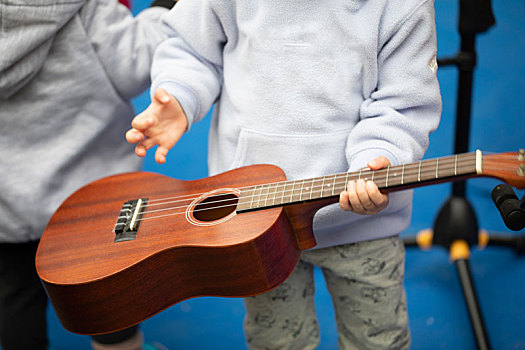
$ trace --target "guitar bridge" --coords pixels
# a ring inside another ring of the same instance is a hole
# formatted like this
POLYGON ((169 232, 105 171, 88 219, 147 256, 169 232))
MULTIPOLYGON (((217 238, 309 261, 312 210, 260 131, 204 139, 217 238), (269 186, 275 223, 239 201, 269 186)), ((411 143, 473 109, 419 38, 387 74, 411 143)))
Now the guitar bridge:
POLYGON ((123 204, 118 217, 114 228, 115 236, 114 243, 133 240, 136 238, 136 235, 141 222, 142 214, 146 206, 148 198, 142 198, 140 199, 132 200, 128 201, 123 204))

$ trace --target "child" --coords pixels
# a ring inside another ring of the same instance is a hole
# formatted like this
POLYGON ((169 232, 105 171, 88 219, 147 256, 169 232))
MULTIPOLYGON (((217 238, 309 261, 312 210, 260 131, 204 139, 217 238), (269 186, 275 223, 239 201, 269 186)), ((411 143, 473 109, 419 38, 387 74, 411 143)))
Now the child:
MULTIPOLYGON (((72 0, 68 1, 42 0, 34 2, 0 0, 0 115, 2 135, 0 139, 0 164, 2 176, 0 183, 0 342, 2 350, 21 349, 47 350, 46 310, 47 297, 35 270, 34 262, 37 245, 47 222, 63 200, 78 188, 98 178, 115 173, 141 169, 141 162, 129 156, 129 146, 120 138, 134 114, 130 100, 148 87, 150 66, 154 49, 165 37, 160 28, 160 16, 173 6, 173 1, 155 1, 159 5, 146 10, 134 18, 129 10, 116 0, 98 1, 72 0)), ((136 326, 118 333, 93 338, 93 347, 137 349, 142 347, 142 335, 136 326)))
MULTIPOLYGON (((156 144, 155 160, 164 163, 168 152, 183 134, 215 104, 209 139, 209 167, 211 175, 242 166, 258 163, 271 163, 280 166, 291 180, 355 170, 368 166, 372 169, 416 161, 422 157, 428 145, 428 136, 439 124, 441 101, 436 72, 436 39, 433 0, 344 0, 322 1, 245 0, 241 1, 206 0, 196 1, 183 0, 163 18, 168 39, 159 46, 152 67, 152 104, 135 118, 126 136, 129 143, 136 143, 135 153, 141 157, 156 144)), ((321 266, 334 304, 341 349, 396 349, 409 347, 409 334, 403 281, 404 249, 398 235, 409 224, 412 192, 408 191, 385 195, 380 192, 372 181, 349 182, 338 204, 322 208, 314 217, 315 249, 304 251, 298 266, 287 280, 271 292, 245 299, 246 310, 245 329, 248 345, 254 349, 314 349, 319 343, 319 332, 313 304, 313 265, 321 266)))

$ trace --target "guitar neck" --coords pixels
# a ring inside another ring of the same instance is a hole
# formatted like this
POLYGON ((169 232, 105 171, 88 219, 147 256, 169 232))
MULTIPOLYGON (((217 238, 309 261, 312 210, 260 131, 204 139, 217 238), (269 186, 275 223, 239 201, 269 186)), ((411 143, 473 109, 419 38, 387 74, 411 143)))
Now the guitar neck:
POLYGON ((463 178, 473 177, 482 174, 482 155, 480 151, 420 161, 415 163, 393 166, 378 170, 363 169, 356 172, 341 173, 306 179, 285 181, 257 185, 243 188, 240 194, 236 212, 243 212, 280 206, 297 204, 339 196, 349 181, 362 179, 373 181, 382 192, 387 192, 418 187, 443 182, 453 181, 463 178))

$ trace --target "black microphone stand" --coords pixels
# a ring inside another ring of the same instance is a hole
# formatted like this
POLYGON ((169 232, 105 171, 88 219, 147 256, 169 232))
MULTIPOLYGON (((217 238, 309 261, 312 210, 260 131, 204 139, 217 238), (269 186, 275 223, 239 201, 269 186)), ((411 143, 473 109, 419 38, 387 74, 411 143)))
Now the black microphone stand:
MULTIPOLYGON (((441 208, 434 223, 432 238, 432 243, 440 245, 448 249, 452 260, 457 268, 475 337, 479 349, 491 349, 469 266, 470 246, 478 243, 478 225, 475 213, 466 197, 466 181, 452 183, 452 195, 441 208)), ((490 0, 459 0, 459 18, 460 50, 455 57, 438 59, 438 66, 455 66, 459 71, 455 134, 455 154, 468 152, 470 127, 472 97, 473 75, 476 64, 476 35, 489 29, 495 22, 491 6, 490 0)), ((413 244, 414 240, 407 239, 404 243, 408 246, 413 244)))

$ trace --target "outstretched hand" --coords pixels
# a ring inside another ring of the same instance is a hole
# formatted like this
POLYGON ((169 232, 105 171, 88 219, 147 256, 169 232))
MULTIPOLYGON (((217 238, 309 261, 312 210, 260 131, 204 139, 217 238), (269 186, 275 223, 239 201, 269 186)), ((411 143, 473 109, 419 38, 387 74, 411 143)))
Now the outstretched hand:
MULTIPOLYGON (((389 199, 388 194, 381 193, 375 183, 369 180, 368 181, 362 179, 355 181, 349 181, 346 190, 340 194, 339 202, 342 209, 346 211, 352 211, 359 214, 375 214, 387 207, 389 199)), ((368 163, 368 167, 372 170, 378 170, 391 165, 388 159, 384 157, 379 157, 368 163)))
POLYGON ((160 164, 165 163, 167 155, 169 151, 181 137, 186 130, 188 125, 186 116, 178 101, 165 90, 161 88, 155 91, 151 104, 141 113, 136 116, 132 122, 132 129, 128 130, 126 134, 126 140, 132 144, 136 144, 135 153, 141 157, 145 157, 148 150, 155 146, 158 146, 155 155, 155 161, 160 164))

